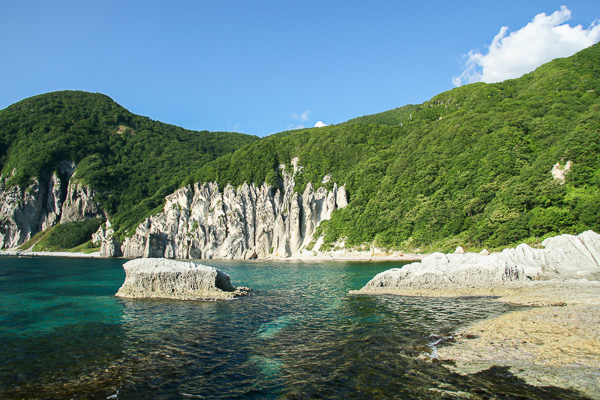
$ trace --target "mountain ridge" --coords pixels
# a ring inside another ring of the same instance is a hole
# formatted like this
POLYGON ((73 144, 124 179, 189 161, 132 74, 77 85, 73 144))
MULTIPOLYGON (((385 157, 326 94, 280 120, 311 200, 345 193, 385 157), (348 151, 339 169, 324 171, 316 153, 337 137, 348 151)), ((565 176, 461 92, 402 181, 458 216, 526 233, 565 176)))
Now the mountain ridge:
MULTIPOLYGON (((568 58, 554 60, 519 78, 493 84, 475 83, 444 92, 423 103, 356 118, 337 125, 283 132, 249 142, 197 166, 190 166, 186 173, 170 179, 170 188, 213 182, 223 189, 229 184, 236 188, 245 184, 268 185, 273 192, 284 187, 283 165, 289 172, 295 159, 301 170, 295 176, 294 192, 302 194, 308 186, 330 190, 335 186, 346 188, 348 205, 335 211, 316 228, 315 238, 322 237, 326 247, 343 240, 349 247, 369 244, 394 249, 450 249, 458 244, 469 247, 499 247, 522 241, 537 241, 548 235, 600 229, 600 67, 600 45, 596 44, 568 58), (552 169, 557 164, 563 169, 570 162, 563 180, 553 178, 552 169)), ((165 196, 175 191, 158 190, 137 210, 129 210, 127 230, 120 220, 110 218, 117 226, 117 238, 131 237, 133 222, 160 213, 165 196)), ((118 180, 106 160, 82 159, 76 168, 85 183, 98 186, 118 180)), ((10 170, 6 141, 0 141, 3 176, 10 170)), ((111 122, 125 135, 137 130, 117 120, 113 111, 111 122)))
MULTIPOLYGON (((3 194, 12 189, 13 202, 25 202, 25 191, 33 192, 38 187, 37 195, 45 198, 36 200, 45 209, 32 216, 21 215, 33 226, 25 228, 26 233, 17 239, 18 244, 52 224, 39 215, 60 212, 68 183, 72 181, 94 190, 94 200, 103 210, 102 214, 109 217, 118 229, 118 235, 123 236, 127 230, 131 230, 157 207, 164 203, 164 197, 181 186, 190 171, 217 157, 257 140, 255 136, 229 132, 192 131, 133 114, 105 95, 78 91, 60 91, 32 97, 16 103, 0 111, 0 165, 2 173, 3 194), (57 196, 47 197, 55 189, 57 196), (64 165, 72 166, 65 170, 64 165)), ((1 217, 0 234, 7 236, 7 220, 11 220, 9 209, 17 212, 17 204, 6 204, 3 209, 7 214, 1 217)))

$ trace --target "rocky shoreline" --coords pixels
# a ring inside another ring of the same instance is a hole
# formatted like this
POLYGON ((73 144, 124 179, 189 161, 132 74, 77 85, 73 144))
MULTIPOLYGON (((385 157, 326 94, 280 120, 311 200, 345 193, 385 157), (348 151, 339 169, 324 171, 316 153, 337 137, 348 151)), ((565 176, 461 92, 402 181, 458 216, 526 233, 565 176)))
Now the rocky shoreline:
POLYGON ((30 257, 63 257, 86 258, 102 258, 99 252, 88 253, 76 252, 48 252, 44 251, 40 252, 17 250, 15 251, 9 250, 0 250, 0 256, 7 256, 30 257))
POLYGON ((600 399, 600 281, 573 280, 568 282, 554 281, 537 282, 507 291, 498 301, 534 306, 476 323, 461 329, 454 334, 455 343, 438 349, 438 359, 452 361, 451 369, 464 374, 475 373, 497 365, 509 367, 510 371, 530 384, 541 386, 555 386, 577 390, 591 398, 600 399))
POLYGON ((499 301, 526 306, 531 306, 461 328, 453 335, 454 343, 438 348, 436 358, 458 373, 471 374, 496 366, 509 367, 511 372, 533 385, 554 386, 578 390, 590 398, 600 399, 600 279, 600 235, 590 231, 577 236, 563 235, 544 242, 545 249, 533 249, 524 245, 487 256, 468 254, 443 255, 436 253, 401 269, 392 269, 379 274, 360 290, 351 292, 355 294, 390 294, 412 296, 445 297, 494 296, 499 301))
MULTIPOLYGON (((309 262, 313 261, 317 262, 324 261, 337 261, 341 262, 345 261, 376 262, 404 262, 419 261, 429 254, 421 254, 394 252, 389 253, 381 252, 374 253, 368 251, 362 252, 347 252, 337 251, 332 253, 324 253, 302 254, 289 257, 270 257, 259 259, 244 260, 245 262, 264 261, 305 261, 309 262)), ((44 257, 66 257, 89 258, 105 258, 98 252, 89 253, 73 252, 37 252, 17 250, 18 251, 6 250, 0 250, 0 256, 44 257)), ((209 260, 232 260, 229 258, 223 258, 215 257, 209 260)), ((130 259, 124 257, 119 257, 125 259, 130 259)))

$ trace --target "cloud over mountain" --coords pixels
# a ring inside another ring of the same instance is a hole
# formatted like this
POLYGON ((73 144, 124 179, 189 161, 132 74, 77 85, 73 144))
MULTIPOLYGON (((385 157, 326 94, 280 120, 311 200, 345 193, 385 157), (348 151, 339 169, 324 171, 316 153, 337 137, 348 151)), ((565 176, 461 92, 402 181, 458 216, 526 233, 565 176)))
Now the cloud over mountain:
POLYGON ((493 39, 485 54, 472 50, 466 57, 465 68, 459 77, 453 77, 453 83, 457 86, 480 81, 491 83, 519 77, 526 73, 530 72, 539 66, 555 58, 570 56, 579 51, 594 44, 600 40, 600 24, 597 19, 586 30, 580 25, 573 27, 566 23, 571 17, 571 12, 565 5, 550 15, 543 13, 538 14, 525 26, 514 32, 509 32, 508 26, 503 26, 493 39))

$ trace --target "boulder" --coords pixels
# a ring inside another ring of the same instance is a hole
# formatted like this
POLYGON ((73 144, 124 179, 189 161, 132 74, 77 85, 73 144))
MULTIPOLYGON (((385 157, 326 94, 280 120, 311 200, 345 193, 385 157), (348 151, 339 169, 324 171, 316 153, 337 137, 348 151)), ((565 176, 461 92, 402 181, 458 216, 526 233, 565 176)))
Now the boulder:
POLYGON ((229 275, 219 270, 209 266, 188 262, 163 259, 137 259, 127 262, 123 265, 126 275, 125 281, 116 294, 117 297, 138 298, 161 298, 185 300, 225 300, 248 294, 249 288, 236 288, 231 284, 229 275))

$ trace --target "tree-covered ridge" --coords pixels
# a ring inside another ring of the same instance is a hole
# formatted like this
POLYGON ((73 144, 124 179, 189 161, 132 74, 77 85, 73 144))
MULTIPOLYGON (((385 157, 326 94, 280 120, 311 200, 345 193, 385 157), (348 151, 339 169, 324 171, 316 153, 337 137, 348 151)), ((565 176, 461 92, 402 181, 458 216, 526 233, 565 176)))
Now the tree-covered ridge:
POLYGON ((318 186, 325 174, 331 174, 331 181, 346 185, 350 196, 350 206, 337 212, 324 228, 328 241, 346 237, 348 246, 374 241, 378 245, 401 248, 431 245, 448 249, 457 244, 496 247, 553 233, 574 233, 600 227, 600 43, 569 58, 555 60, 520 78, 494 84, 478 83, 457 88, 437 95, 428 102, 355 119, 341 125, 276 134, 207 164, 195 176, 196 181, 214 181, 239 185, 245 181, 278 183, 277 166, 297 156, 304 167, 298 191, 309 181, 318 186), (564 184, 552 178, 551 169, 558 162, 564 165, 568 161, 574 162, 564 184))
POLYGON ((76 91, 63 91, 36 96, 19 102, 0 111, 0 166, 3 177, 8 178, 8 184, 27 186, 31 178, 38 177, 56 170, 59 163, 65 159, 78 164, 75 178, 98 190, 102 206, 108 211, 120 234, 134 227, 165 201, 164 197, 182 185, 192 173, 208 162, 257 140, 255 136, 226 132, 192 131, 133 114, 105 95, 76 91))

